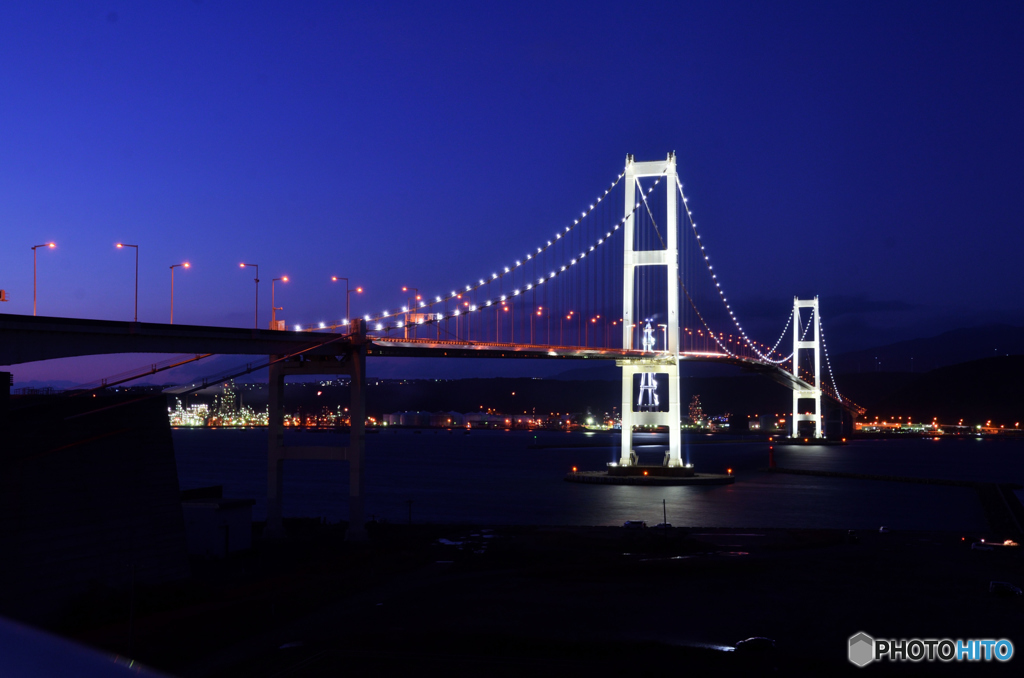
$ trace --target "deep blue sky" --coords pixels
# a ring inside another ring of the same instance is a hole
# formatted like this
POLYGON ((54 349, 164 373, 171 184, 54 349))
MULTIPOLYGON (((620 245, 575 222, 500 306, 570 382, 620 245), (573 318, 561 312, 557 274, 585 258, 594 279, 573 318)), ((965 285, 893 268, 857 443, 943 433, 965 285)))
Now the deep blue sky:
MULTIPOLYGON (((1020 268, 1024 251, 1024 6, 1019 3, 654 3, 250 3, 209 0, 201 2, 11 2, 0 5, 0 283, 11 299, 3 313, 32 313, 32 246, 54 239, 58 249, 39 252, 39 314, 131 320, 133 253, 114 249, 117 240, 140 244, 140 321, 167 321, 171 264, 189 260, 194 268, 176 273, 175 322, 245 326, 252 323, 252 275, 238 270, 239 261, 259 262, 263 281, 287 273, 293 281, 278 292, 288 324, 343 316, 343 295, 328 277, 347 276, 368 291, 352 303, 361 312, 399 305, 403 283, 441 294, 546 240, 620 173, 626 153, 653 160, 673 151, 718 274, 747 327, 773 342, 795 296, 820 295, 834 350, 854 349, 991 321, 1022 323, 1020 268)), ((52 365, 14 370, 18 379, 48 376, 52 365)), ((261 325, 269 318, 269 285, 261 285, 261 325)))

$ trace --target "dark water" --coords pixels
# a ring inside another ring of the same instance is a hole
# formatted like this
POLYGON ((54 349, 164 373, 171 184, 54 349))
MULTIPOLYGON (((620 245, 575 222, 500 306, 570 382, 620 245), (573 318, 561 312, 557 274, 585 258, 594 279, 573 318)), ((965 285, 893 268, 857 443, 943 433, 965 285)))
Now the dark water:
MULTIPOLYGON (((585 485, 563 482, 563 475, 576 465, 581 470, 598 470, 618 456, 617 448, 528 448, 531 442, 549 446, 581 443, 594 437, 583 433, 479 431, 389 431, 367 436, 366 515, 405 523, 411 499, 414 522, 501 524, 617 525, 630 518, 660 523, 664 498, 669 521, 676 525, 715 527, 805 527, 875 529, 882 524, 897 529, 985 530, 987 526, 973 489, 763 473, 759 469, 767 466, 767 444, 734 442, 688 443, 687 453, 697 472, 718 473, 732 467, 737 479, 734 485, 702 487, 650 487, 585 485)), ((785 467, 910 476, 1024 483, 1024 441, 966 439, 861 441, 838 447, 775 447, 777 465, 785 467)), ((173 433, 182 489, 222 483, 226 496, 255 498, 254 520, 266 517, 266 430, 179 429, 173 433)), ((347 463, 297 460, 285 464, 285 516, 321 516, 332 522, 347 518, 347 463)), ((288 445, 346 445, 348 436, 327 432, 289 432, 288 445)), ((651 459, 661 459, 660 448, 652 447, 651 459)))

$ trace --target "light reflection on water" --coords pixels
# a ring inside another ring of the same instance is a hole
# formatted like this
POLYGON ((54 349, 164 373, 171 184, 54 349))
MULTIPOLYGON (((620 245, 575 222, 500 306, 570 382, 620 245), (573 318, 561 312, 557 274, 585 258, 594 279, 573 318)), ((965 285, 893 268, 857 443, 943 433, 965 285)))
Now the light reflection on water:
MULTIPOLYGON (((768 451, 766 443, 717 442, 686 445, 698 473, 721 473, 732 467, 737 479, 735 485, 663 487, 585 485, 563 482, 563 476, 572 466, 595 471, 618 459, 617 436, 547 432, 426 430, 421 433, 392 430, 367 436, 366 513, 395 522, 406 522, 411 499, 413 521, 450 523, 619 525, 627 519, 661 523, 664 499, 669 521, 678 526, 735 527, 797 527, 875 529, 883 524, 895 529, 986 530, 986 524, 973 488, 763 473, 768 451), (528 444, 592 444, 597 440, 609 446, 529 449, 528 444)), ((775 446, 776 464, 784 467, 892 475, 1024 483, 1024 443, 1018 441, 924 440, 859 441, 845 446, 775 446)), ((254 519, 265 518, 266 470, 266 430, 179 430, 173 432, 182 489, 223 483, 226 496, 255 498, 254 519)), ((334 462, 298 461, 285 464, 285 515, 322 516, 331 522, 347 518, 347 464, 334 462)), ((345 445, 348 436, 331 433, 288 432, 287 445, 345 445)), ((659 464, 665 449, 658 439, 637 440, 642 461, 659 464)))

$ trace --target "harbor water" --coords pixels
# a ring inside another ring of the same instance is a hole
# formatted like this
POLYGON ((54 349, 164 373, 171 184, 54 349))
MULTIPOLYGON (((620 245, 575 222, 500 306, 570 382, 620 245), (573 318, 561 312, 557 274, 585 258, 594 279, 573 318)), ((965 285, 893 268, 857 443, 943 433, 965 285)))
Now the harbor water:
MULTIPOLYGON (((626 520, 662 521, 663 504, 669 521, 675 526, 752 528, 773 527, 876 529, 884 524, 892 529, 983 531, 988 528, 975 491, 967 487, 767 473, 768 443, 709 436, 688 436, 684 452, 698 473, 722 473, 731 468, 737 482, 724 486, 641 487, 564 483, 563 476, 573 468, 597 471, 618 457, 617 437, 602 433, 444 429, 392 430, 367 435, 365 476, 366 517, 393 522, 421 522, 508 525, 620 525, 626 520)), ((779 467, 870 474, 1024 484, 1024 440, 965 438, 860 440, 839 446, 774 446, 775 461, 779 467)), ((222 484, 225 496, 255 499, 254 520, 262 520, 266 513, 266 429, 181 429, 172 431, 182 489, 222 484)), ((284 516, 319 517, 331 522, 348 519, 348 468, 346 462, 290 461, 285 463, 284 516)), ((287 445, 347 445, 347 435, 329 431, 291 431, 286 434, 287 445)), ((637 444, 645 463, 659 463, 663 448, 640 437, 637 444)))

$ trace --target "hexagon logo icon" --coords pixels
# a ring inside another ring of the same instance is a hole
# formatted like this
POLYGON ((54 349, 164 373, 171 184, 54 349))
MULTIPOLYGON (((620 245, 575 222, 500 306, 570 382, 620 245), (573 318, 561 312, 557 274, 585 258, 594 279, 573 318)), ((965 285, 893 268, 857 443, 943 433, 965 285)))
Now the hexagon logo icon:
POLYGON ((863 632, 860 632, 849 638, 848 655, 849 661, 859 667, 862 667, 873 661, 874 647, 874 639, 870 636, 863 632))

